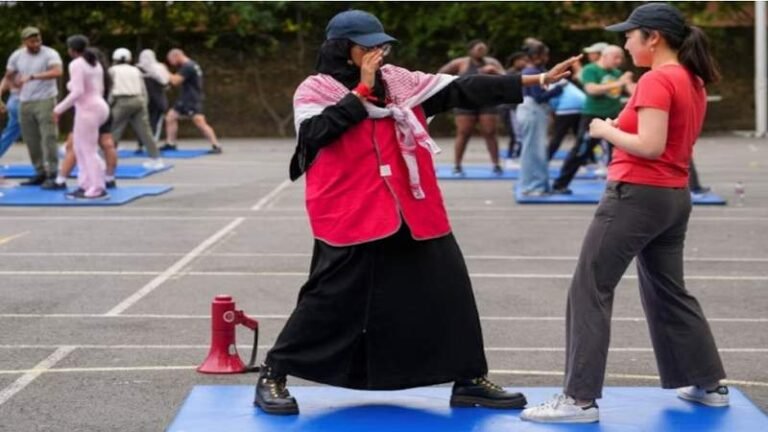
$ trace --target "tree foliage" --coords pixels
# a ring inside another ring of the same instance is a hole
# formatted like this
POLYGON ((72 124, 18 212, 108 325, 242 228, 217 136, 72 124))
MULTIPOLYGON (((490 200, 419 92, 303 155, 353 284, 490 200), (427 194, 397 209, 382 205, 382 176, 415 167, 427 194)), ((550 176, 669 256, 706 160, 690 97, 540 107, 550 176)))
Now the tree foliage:
MULTIPOLYGON (((0 47, 6 53, 17 45, 19 31, 28 24, 42 28, 48 42, 60 49, 67 36, 76 33, 86 34, 97 46, 104 40, 122 39, 135 49, 146 48, 164 49, 191 40, 203 42, 207 48, 242 53, 247 56, 264 57, 280 55, 280 48, 299 37, 316 44, 323 36, 325 23, 338 11, 353 8, 368 10, 379 16, 389 32, 403 42, 398 48, 398 57, 406 61, 437 61, 463 54, 465 43, 474 38, 484 38, 497 53, 510 53, 518 48, 524 37, 533 36, 544 40, 558 52, 575 52, 579 48, 569 36, 572 27, 587 27, 625 18, 639 2, 292 2, 139 2, 120 1, 116 2, 0 2, 0 47)), ((746 13, 744 3, 724 3, 712 8, 710 2, 676 2, 678 6, 696 23, 703 24, 721 18, 737 17, 746 13)))
MULTIPOLYGON (((0 2, 0 60, 4 60, 19 44, 19 31, 30 24, 41 28, 45 43, 64 53, 66 37, 77 33, 87 35, 94 45, 111 50, 122 45, 136 52, 145 48, 155 49, 160 55, 173 47, 183 47, 226 69, 223 73, 235 70, 241 74, 230 79, 247 80, 257 103, 273 122, 278 133, 285 134, 290 121, 290 93, 299 79, 311 71, 316 50, 324 38, 325 25, 334 14, 347 9, 363 9, 376 14, 384 24, 387 32, 399 39, 391 61, 410 68, 433 71, 452 58, 465 54, 467 41, 480 38, 488 42, 492 54, 503 62, 508 55, 520 49, 523 39, 532 35, 550 45, 554 61, 579 52, 585 44, 601 40, 620 44, 624 36, 603 31, 603 25, 625 19, 640 2, 364 2, 358 1, 336 2, 221 2, 207 1, 185 2, 164 1, 70 2, 0 2)), ((751 3, 674 2, 693 22, 700 25, 726 21, 750 22, 751 3)), ((722 50, 723 63, 729 59, 728 47, 750 41, 731 41, 723 29, 707 29, 716 49, 722 50)))

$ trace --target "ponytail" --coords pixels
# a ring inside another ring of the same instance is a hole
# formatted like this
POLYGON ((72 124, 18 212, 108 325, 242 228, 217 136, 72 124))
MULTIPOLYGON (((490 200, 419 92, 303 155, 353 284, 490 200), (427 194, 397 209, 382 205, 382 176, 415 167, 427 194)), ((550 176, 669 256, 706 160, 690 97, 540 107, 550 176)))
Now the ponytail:
POLYGON ((679 48, 678 55, 679 61, 690 71, 702 79, 705 85, 718 82, 720 78, 720 74, 716 63, 711 54, 709 41, 707 37, 701 29, 695 26, 687 27, 688 33, 679 48))
POLYGON ((98 61, 98 57, 96 52, 95 52, 93 48, 86 48, 84 52, 82 54, 83 57, 89 65, 94 66, 96 65, 98 61))
POLYGON ((113 86, 112 80, 108 72, 107 60, 104 55, 103 51, 97 48, 88 48, 93 50, 96 55, 97 61, 102 68, 103 72, 103 78, 104 94, 105 100, 111 92, 112 84, 113 86))
POLYGON ((88 64, 95 66, 98 60, 98 53, 94 49, 89 47, 89 41, 87 37, 83 35, 72 35, 67 40, 67 45, 70 49, 79 54, 85 59, 88 64))
POLYGON ((641 27, 640 29, 644 38, 648 38, 653 31, 658 31, 666 41, 670 48, 678 52, 678 59, 681 64, 692 73, 700 78, 705 85, 717 83, 721 77, 718 68, 717 64, 711 54, 709 41, 705 33, 699 28, 695 26, 685 26, 685 37, 665 31, 641 27))

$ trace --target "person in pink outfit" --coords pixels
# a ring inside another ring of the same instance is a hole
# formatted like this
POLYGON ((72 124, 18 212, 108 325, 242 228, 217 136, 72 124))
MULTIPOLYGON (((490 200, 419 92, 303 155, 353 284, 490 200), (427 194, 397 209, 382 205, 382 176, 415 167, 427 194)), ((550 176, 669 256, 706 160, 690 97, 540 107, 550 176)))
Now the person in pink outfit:
POLYGON ((90 48, 88 39, 81 35, 75 35, 68 38, 67 42, 69 55, 73 58, 68 67, 70 78, 67 86, 69 91, 69 95, 54 108, 54 119, 58 121, 60 114, 75 106, 75 113, 73 130, 74 138, 74 148, 79 169, 78 179, 79 189, 67 194, 67 198, 89 200, 109 198, 105 186, 104 163, 98 154, 99 127, 108 120, 109 108, 103 98, 104 88, 104 70, 98 61, 96 51, 90 48))

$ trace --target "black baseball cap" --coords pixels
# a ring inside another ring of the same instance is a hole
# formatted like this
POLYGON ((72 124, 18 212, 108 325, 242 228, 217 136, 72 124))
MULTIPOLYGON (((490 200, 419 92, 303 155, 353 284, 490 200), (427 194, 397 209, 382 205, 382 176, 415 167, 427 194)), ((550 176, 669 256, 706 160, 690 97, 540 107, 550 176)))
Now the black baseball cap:
POLYGON ((687 33, 686 28, 687 27, 685 18, 681 12, 676 8, 666 3, 650 3, 638 7, 634 9, 626 21, 606 27, 606 30, 616 32, 624 32, 638 28, 644 28, 657 30, 680 37, 681 39, 685 37, 687 33))
POLYGON ((361 46, 368 47, 373 47, 387 43, 398 42, 395 38, 385 33, 382 23, 372 14, 359 10, 349 10, 338 14, 331 19, 326 28, 326 39, 348 39, 361 46))

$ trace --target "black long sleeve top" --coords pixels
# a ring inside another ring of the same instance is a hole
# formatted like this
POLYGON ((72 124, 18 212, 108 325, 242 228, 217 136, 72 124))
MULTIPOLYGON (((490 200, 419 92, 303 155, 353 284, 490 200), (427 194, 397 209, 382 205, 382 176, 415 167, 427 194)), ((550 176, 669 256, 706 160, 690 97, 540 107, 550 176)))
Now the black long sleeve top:
MULTIPOLYGON (((471 75, 458 78, 421 104, 426 117, 430 117, 453 108, 474 109, 508 103, 520 103, 522 99, 522 86, 521 75, 516 74, 503 76, 483 75, 471 75)), ((321 148, 330 144, 348 129, 368 117, 367 111, 358 97, 351 93, 335 104, 327 107, 319 114, 302 122, 299 128, 296 149, 290 163, 289 173, 291 180, 296 180, 307 170, 321 148)))

